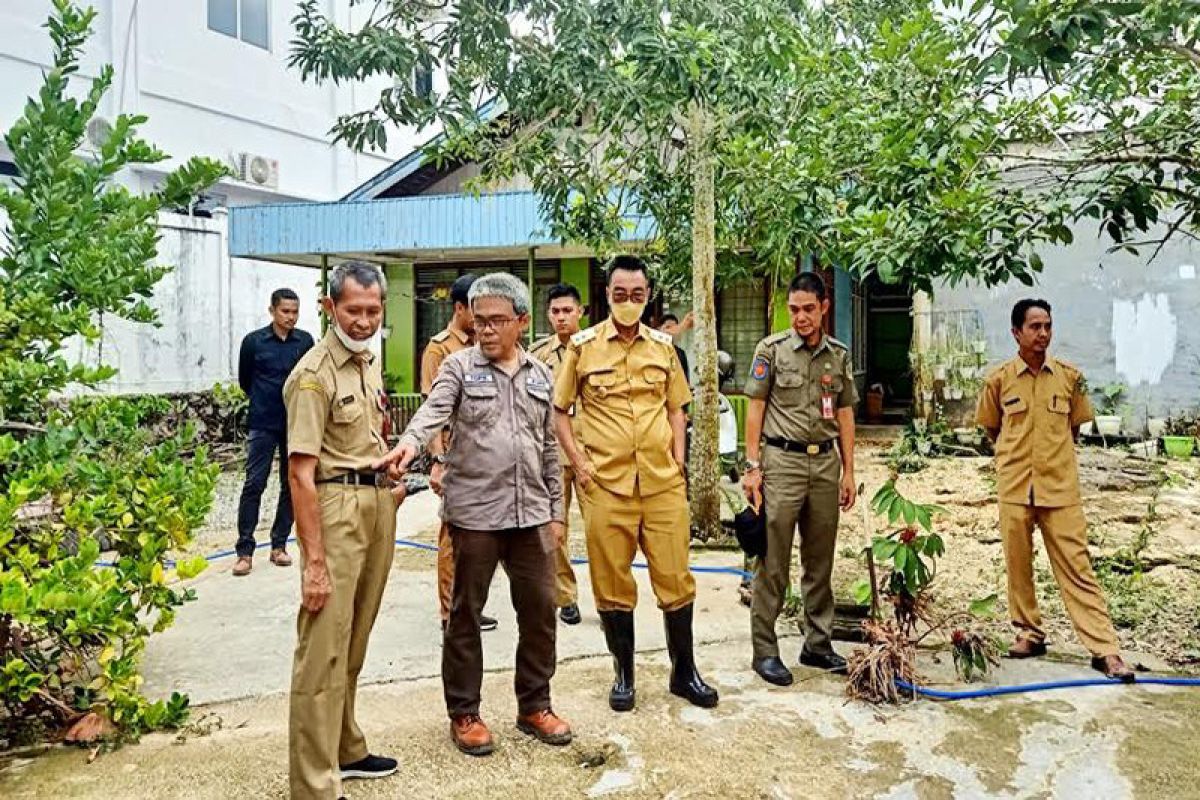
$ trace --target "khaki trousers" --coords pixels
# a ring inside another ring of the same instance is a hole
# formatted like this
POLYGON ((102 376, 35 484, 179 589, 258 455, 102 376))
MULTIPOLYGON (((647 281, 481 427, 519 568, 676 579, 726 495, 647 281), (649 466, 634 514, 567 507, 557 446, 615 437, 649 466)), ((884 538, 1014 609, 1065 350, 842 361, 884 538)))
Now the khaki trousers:
POLYGON ((1107 656, 1119 653, 1119 646, 1102 591, 1094 575, 1087 548, 1086 522, 1080 505, 1050 508, 1011 503, 1000 503, 1000 524, 1007 571, 1008 606, 1012 623, 1021 636, 1036 642, 1044 642, 1045 636, 1037 603, 1033 575, 1033 531, 1035 526, 1039 528, 1066 609, 1081 642, 1095 656, 1107 656))
MULTIPOLYGON (((577 582, 570 559, 569 541, 570 525, 570 509, 572 497, 575 493, 574 480, 574 470, 568 466, 562 469, 562 480, 564 500, 564 536, 562 544, 557 548, 555 561, 556 567, 556 606, 560 608, 575 604, 577 600, 577 582)), ((582 512, 582 500, 577 498, 577 502, 582 512)))
POLYGON ((637 483, 632 497, 615 495, 593 482, 579 493, 584 514, 590 574, 597 611, 632 610, 637 603, 637 588, 632 573, 632 564, 639 546, 647 560, 653 590, 660 608, 667 612, 693 603, 696 594, 695 583, 688 565, 690 531, 688 506, 685 485, 646 497, 641 496, 637 483))
POLYGON ((790 581, 793 540, 798 524, 800 533, 801 588, 806 635, 804 649, 813 653, 827 654, 832 652, 831 632, 834 615, 834 600, 831 581, 839 516, 839 485, 841 462, 836 449, 817 455, 788 452, 767 445, 763 451, 764 496, 767 518, 767 552, 759 563, 753 582, 751 613, 751 630, 753 655, 755 659, 779 655, 775 625, 783 604, 790 581))
POLYGON ((397 505, 387 489, 337 484, 320 484, 318 492, 326 560, 333 590, 323 609, 314 615, 301 608, 297 620, 297 634, 290 697, 289 738, 290 787, 292 800, 334 800, 342 795, 339 764, 351 763, 368 755, 367 743, 354 718, 357 683, 363 664, 370 632, 377 614, 393 557, 397 505))

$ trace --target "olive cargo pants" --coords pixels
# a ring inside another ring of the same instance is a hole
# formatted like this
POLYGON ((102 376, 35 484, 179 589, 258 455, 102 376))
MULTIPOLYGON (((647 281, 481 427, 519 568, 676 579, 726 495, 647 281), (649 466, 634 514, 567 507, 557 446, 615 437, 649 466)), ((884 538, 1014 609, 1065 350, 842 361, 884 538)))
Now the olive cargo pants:
POLYGON ((754 578, 751 615, 752 646, 754 659, 779 655, 775 626, 789 585, 792 548, 797 525, 800 532, 801 586, 806 637, 804 647, 808 652, 824 654, 832 652, 831 632, 834 613, 834 601, 831 581, 839 516, 839 484, 842 465, 836 448, 817 455, 784 451, 767 445, 763 450, 764 497, 767 510, 767 551, 754 578))
POLYGON ((387 489, 339 484, 319 484, 318 495, 326 559, 333 590, 325 606, 316 615, 300 608, 290 696, 289 739, 290 790, 292 800, 334 800, 342 795, 339 765, 359 760, 368 754, 367 743, 355 720, 356 690, 371 630, 378 611, 394 553, 397 504, 387 489))

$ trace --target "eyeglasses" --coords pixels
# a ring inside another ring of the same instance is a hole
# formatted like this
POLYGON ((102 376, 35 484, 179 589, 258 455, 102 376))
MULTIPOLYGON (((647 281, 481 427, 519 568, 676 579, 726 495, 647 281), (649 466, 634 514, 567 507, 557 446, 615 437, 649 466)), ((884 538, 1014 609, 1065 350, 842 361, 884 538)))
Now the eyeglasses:
POLYGON ((636 290, 630 293, 620 290, 614 290, 612 293, 612 301, 617 303, 631 301, 635 303, 641 303, 647 300, 646 292, 640 290, 636 290))
POLYGON ((499 331, 517 321, 517 317, 500 317, 494 318, 474 317, 474 327, 479 331, 491 329, 499 331))

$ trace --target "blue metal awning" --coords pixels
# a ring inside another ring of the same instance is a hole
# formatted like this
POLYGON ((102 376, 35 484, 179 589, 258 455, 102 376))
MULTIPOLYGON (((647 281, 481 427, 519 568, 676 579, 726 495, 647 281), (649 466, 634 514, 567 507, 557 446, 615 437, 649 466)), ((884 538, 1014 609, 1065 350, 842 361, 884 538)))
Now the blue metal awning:
MULTIPOLYGON (((536 193, 523 191, 476 195, 450 194, 374 200, 259 205, 230 208, 228 249, 232 257, 261 259, 318 267, 322 256, 369 259, 379 261, 408 260, 419 262, 521 257, 533 246, 544 256, 569 256, 590 254, 590 249, 566 244, 549 236, 550 224, 541 216, 536 193)), ((647 217, 631 218, 622 239, 631 242, 649 239, 654 223, 647 217)))

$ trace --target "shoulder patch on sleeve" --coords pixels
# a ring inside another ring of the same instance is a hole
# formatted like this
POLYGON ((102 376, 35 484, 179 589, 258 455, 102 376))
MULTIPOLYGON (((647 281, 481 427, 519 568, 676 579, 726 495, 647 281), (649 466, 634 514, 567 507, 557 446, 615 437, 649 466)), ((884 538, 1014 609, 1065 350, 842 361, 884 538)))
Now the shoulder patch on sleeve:
POLYGON ((595 328, 587 328, 571 336, 571 343, 576 346, 580 346, 589 342, 595 339, 597 335, 595 328))
POLYGON ((444 329, 430 338, 432 342, 444 342, 449 338, 450 334, 448 330, 444 329))
POLYGON ((650 338, 663 344, 674 345, 674 341, 670 334, 650 328, 647 329, 650 338))
POLYGON ((768 377, 770 369, 770 365, 767 359, 760 355, 754 358, 751 369, 751 377, 757 381, 763 381, 768 377))
POLYGON ((296 391, 314 391, 320 394, 325 394, 325 386, 317 381, 306 378, 297 382, 296 391))

